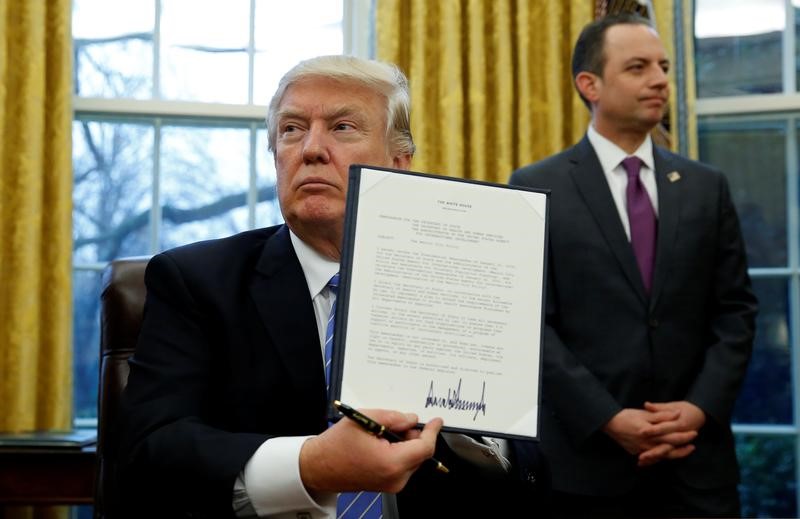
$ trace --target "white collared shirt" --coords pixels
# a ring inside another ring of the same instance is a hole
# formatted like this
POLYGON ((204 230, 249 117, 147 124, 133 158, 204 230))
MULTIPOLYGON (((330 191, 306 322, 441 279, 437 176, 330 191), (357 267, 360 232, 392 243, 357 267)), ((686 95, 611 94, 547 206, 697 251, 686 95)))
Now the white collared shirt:
POLYGON ((339 263, 323 256, 297 237, 294 233, 290 231, 291 240, 305 277, 314 308, 320 340, 322 360, 324 365, 324 347, 327 329, 327 321, 335 298, 327 286, 331 277, 339 271, 339 263))
MULTIPOLYGON (((587 136, 598 157, 628 239, 630 241, 630 227, 626 205, 627 174, 620 162, 629 156, 631 156, 614 143, 597 132, 591 124, 587 131, 587 136)), ((653 147, 651 138, 648 134, 646 139, 633 154, 643 162, 640 172, 640 178, 651 201, 656 216, 658 216, 658 199, 654 168, 653 147)))

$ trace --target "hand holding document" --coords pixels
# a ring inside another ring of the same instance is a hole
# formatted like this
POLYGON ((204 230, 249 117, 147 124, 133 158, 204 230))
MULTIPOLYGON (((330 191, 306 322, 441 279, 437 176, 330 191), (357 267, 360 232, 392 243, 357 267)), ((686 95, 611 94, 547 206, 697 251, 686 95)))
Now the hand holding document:
MULTIPOLYGON (((380 438, 384 438, 391 442, 399 442, 404 440, 386 427, 363 414, 359 411, 337 400, 333 400, 333 405, 342 415, 354 421, 366 431, 375 436, 380 438)), ((449 469, 442 463, 434 458, 429 459, 434 465, 435 469, 443 473, 449 473, 449 469)))
POLYGON ((548 193, 515 187, 370 167, 351 166, 332 371, 331 399, 345 401, 357 408, 387 408, 417 413, 423 423, 438 415, 445 420, 444 430, 510 438, 537 438, 538 432, 541 333, 542 329, 548 193))

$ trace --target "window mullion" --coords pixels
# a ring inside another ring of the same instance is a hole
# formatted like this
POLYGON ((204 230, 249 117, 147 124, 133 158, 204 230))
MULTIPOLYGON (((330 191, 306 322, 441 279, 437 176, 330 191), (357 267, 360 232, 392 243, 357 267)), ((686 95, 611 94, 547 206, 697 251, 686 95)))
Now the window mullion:
POLYGON ((798 170, 800 163, 800 150, 798 150, 798 124, 800 120, 796 117, 788 117, 786 152, 786 185, 787 225, 788 265, 792 273, 796 276, 800 270, 800 207, 798 207, 798 193, 800 193, 800 182, 798 170))
POLYGON ((152 99, 160 99, 160 36, 161 14, 161 0, 155 0, 155 18, 153 40, 153 84, 152 99))
POLYGON ((352 55, 367 58, 375 58, 375 51, 373 27, 374 11, 374 0, 343 0, 342 26, 344 54, 352 55))
POLYGON ((793 94, 796 92, 795 51, 795 43, 796 37, 795 33, 794 10, 791 0, 785 0, 785 22, 782 39, 782 74, 783 92, 786 94, 793 94))
POLYGON ((248 53, 248 96, 247 101, 248 105, 252 105, 254 102, 254 69, 255 47, 255 0, 250 0, 249 34, 248 53))
POLYGON ((203 117, 213 119, 247 119, 257 121, 263 121, 268 107, 261 105, 251 105, 195 102, 149 99, 145 100, 116 98, 86 98, 74 97, 73 102, 73 108, 75 112, 88 113, 107 113, 118 114, 190 117, 203 117))
POLYGON ((162 118, 154 118, 153 166, 152 189, 151 219, 150 226, 150 252, 154 254, 160 250, 160 239, 162 214, 160 188, 161 184, 160 180, 161 148, 161 138, 162 118))
POLYGON ((250 149, 249 172, 249 186, 247 198, 248 212, 248 227, 252 229, 256 227, 256 208, 258 201, 258 190, 257 167, 256 168, 258 154, 257 139, 258 126, 254 121, 250 126, 250 149))

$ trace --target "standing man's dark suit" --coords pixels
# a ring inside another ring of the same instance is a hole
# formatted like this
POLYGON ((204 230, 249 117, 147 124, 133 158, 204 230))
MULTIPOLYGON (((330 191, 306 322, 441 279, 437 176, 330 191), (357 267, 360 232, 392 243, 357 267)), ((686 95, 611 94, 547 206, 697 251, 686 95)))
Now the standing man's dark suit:
POLYGON ((719 171, 653 146, 649 167, 649 131, 659 123, 667 102, 669 62, 659 38, 647 21, 629 14, 597 20, 583 29, 573 53, 573 74, 577 90, 592 112, 592 134, 565 151, 512 173, 511 184, 551 190, 546 326, 544 331, 541 447, 552 468, 555 513, 568 517, 665 517, 734 516, 739 514, 738 471, 730 420, 752 349, 756 304, 747 272, 745 248, 725 176, 719 171), (640 172, 626 174, 628 159, 642 161, 655 185, 646 195, 658 220, 652 286, 648 292, 627 229, 634 227, 628 214, 632 186, 645 183, 640 172))
POLYGON ((751 348, 755 302, 747 280, 744 246, 725 178, 720 172, 655 147, 654 154, 659 201, 658 240, 652 295, 647 296, 630 246, 596 155, 587 138, 562 153, 514 172, 511 184, 551 189, 548 293, 543 372, 542 449, 552 465, 554 487, 587 494, 616 494, 632 488, 637 477, 636 460, 598 430, 622 407, 642 407, 645 401, 691 400, 704 410, 710 419, 695 441, 696 451, 684 459, 669 462, 681 479, 700 488, 738 482, 738 473, 729 421, 751 348))

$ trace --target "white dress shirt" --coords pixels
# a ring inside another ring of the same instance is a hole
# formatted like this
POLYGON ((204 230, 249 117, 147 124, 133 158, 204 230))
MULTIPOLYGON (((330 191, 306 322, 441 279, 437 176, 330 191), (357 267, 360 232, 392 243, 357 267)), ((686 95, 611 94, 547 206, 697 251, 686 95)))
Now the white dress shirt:
MULTIPOLYGON (((630 225, 626 205, 627 174, 622 165, 622 161, 629 156, 624 150, 597 132, 591 124, 587 132, 587 136, 598 157, 627 236, 630 242, 630 225)), ((653 144, 649 134, 646 139, 632 155, 640 159, 643 163, 640 173, 641 180, 652 204, 656 217, 658 216, 658 203, 657 190, 654 169, 653 144)))

